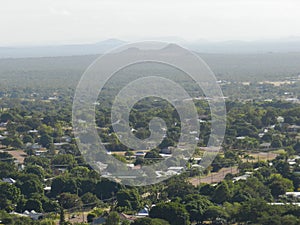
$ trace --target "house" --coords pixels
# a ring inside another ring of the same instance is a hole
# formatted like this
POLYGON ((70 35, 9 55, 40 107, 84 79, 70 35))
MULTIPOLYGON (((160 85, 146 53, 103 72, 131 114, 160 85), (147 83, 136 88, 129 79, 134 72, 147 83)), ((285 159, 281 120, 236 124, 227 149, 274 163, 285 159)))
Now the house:
POLYGON ((174 152, 174 147, 170 146, 169 147, 161 149, 161 153, 164 154, 172 154, 173 150, 174 152))
POLYGON ((33 210, 30 211, 30 212, 27 210, 25 210, 24 213, 11 212, 10 214, 17 215, 23 217, 29 217, 34 220, 38 220, 42 218, 43 216, 43 214, 42 213, 38 213, 33 210))
POLYGON ((59 142, 57 143, 53 143, 53 144, 56 148, 60 148, 64 145, 68 145, 70 143, 66 142, 59 142))
POLYGON ((36 133, 34 134, 38 133, 38 130, 34 129, 32 130, 30 130, 27 132, 31 134, 36 133))
POLYGON ((70 136, 64 135, 66 136, 62 136, 61 139, 63 142, 68 142, 69 144, 72 140, 72 138, 70 136))
POLYGON ((98 225, 105 224, 106 220, 104 217, 97 217, 99 218, 95 218, 91 224, 94 225, 98 225))
POLYGON ((291 125, 287 127, 287 132, 290 132, 295 133, 300 132, 300 126, 296 125, 291 125))
POLYGON ((290 102, 294 103, 298 103, 300 101, 296 98, 290 97, 292 98, 287 98, 284 100, 290 102))
POLYGON ((135 156, 138 157, 144 157, 145 156, 145 152, 141 151, 139 151, 135 153, 135 156))
POLYGON ((241 136, 236 137, 237 140, 243 140, 247 137, 241 136))
POLYGON ((0 140, 3 140, 7 137, 5 136, 0 135, 0 140))
POLYGON ((157 178, 162 177, 168 177, 180 174, 172 170, 167 170, 169 171, 155 171, 156 176, 157 178))
POLYGON ((297 164, 296 159, 297 158, 292 158, 294 159, 287 159, 287 163, 288 162, 290 166, 296 165, 297 164))
POLYGON ((46 193, 47 191, 47 193, 51 192, 51 186, 47 186, 43 188, 46 193))
POLYGON ((31 149, 36 150, 36 149, 40 149, 43 147, 37 143, 33 143, 35 144, 32 144, 31 149))
POLYGON ((61 167, 59 168, 53 169, 54 174, 57 175, 64 174, 67 170, 67 168, 65 167, 61 167))
POLYGON ((172 171, 177 173, 177 174, 181 173, 184 169, 184 167, 170 167, 169 166, 168 171, 172 171))
POLYGON ((167 154, 159 153, 160 156, 164 158, 169 158, 173 155, 170 154, 167 154))
POLYGON ((252 174, 252 172, 245 172, 245 174, 240 176, 236 177, 233 178, 233 182, 235 182, 241 180, 247 180, 252 174))
POLYGON ((2 180, 3 182, 11 184, 11 185, 16 183, 16 181, 14 179, 10 178, 2 178, 2 180))
POLYGON ((297 198, 300 198, 300 192, 287 192, 286 191, 285 196, 297 198))
POLYGON ((267 149, 270 148, 271 144, 272 143, 263 143, 258 146, 263 149, 267 149))
POLYGON ((138 217, 145 217, 149 216, 149 209, 146 205, 144 208, 140 210, 137 214, 138 217))
POLYGON ((48 151, 49 150, 43 149, 41 150, 37 150, 34 152, 35 156, 44 156, 45 157, 48 151))
POLYGON ((25 210, 23 214, 26 215, 28 215, 31 219, 36 220, 38 220, 42 218, 43 216, 43 214, 42 213, 38 213, 33 210, 30 211, 30 212, 27 210, 25 210))
POLYGON ((132 222, 137 219, 135 216, 129 215, 123 213, 119 213, 120 219, 123 220, 127 220, 132 222))
POLYGON ((6 122, 1 122, 0 125, 0 127, 6 127, 8 123, 6 122))
POLYGON ((54 97, 49 97, 48 100, 53 101, 53 100, 57 100, 58 99, 57 96, 52 96, 54 97))
POLYGON ((281 202, 274 202, 272 203, 268 203, 268 205, 277 206, 294 205, 299 206, 300 206, 300 203, 294 202, 289 203, 281 202))
POLYGON ((203 166, 202 166, 198 164, 192 164, 191 168, 194 168, 203 169, 203 166))
POLYGON ((23 171, 25 169, 25 165, 22 163, 18 163, 17 165, 18 171, 23 171))
POLYGON ((200 164, 202 159, 201 157, 195 157, 191 159, 195 162, 195 163, 200 164))
POLYGON ((206 123, 207 121, 206 120, 198 119, 198 122, 201 123, 206 123))

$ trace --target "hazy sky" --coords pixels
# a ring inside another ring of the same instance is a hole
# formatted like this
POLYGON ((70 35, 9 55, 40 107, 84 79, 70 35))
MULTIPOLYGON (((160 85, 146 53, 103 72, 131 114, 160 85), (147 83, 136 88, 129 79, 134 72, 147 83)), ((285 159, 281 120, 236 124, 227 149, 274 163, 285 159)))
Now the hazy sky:
POLYGON ((94 42, 109 38, 118 38, 128 40, 133 40, 147 38, 176 36, 188 40, 206 39, 211 40, 249 40, 300 36, 300 0, 295 0, 0 0, 0 46, 29 44, 33 45, 40 44, 94 42))

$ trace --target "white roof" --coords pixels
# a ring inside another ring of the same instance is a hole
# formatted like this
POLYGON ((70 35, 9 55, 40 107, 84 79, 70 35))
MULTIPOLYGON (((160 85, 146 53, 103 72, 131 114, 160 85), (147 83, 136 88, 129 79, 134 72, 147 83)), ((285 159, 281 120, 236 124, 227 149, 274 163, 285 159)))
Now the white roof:
POLYGON ((291 195, 296 197, 300 197, 300 192, 286 192, 285 195, 291 195))
POLYGON ((244 136, 240 136, 235 138, 238 140, 242 140, 246 138, 244 136))
POLYGON ((47 191, 51 191, 51 187, 49 186, 50 187, 45 187, 44 190, 47 191))
POLYGON ((2 181, 8 183, 13 184, 17 182, 13 179, 11 178, 3 178, 2 181))
POLYGON ((182 170, 184 168, 182 167, 169 167, 168 170, 182 170))

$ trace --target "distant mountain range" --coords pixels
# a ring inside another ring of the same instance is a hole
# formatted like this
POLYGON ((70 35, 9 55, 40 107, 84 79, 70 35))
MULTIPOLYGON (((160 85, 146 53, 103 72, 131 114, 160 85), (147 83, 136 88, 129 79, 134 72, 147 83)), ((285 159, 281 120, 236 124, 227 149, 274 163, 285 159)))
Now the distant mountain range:
POLYGON ((38 57, 47 57, 66 56, 87 55, 102 54, 111 49, 126 43, 126 42, 121 40, 115 39, 110 39, 92 44, 65 45, 38 46, 22 47, 0 47, 0 58, 17 58, 38 57))
POLYGON ((251 53, 249 54, 266 53, 285 53, 300 52, 300 38, 285 38, 287 39, 269 40, 247 41, 235 41, 213 42, 208 42, 202 41, 190 43, 186 43, 186 47, 187 47, 195 51, 206 53, 216 53, 221 54, 219 53, 232 54, 244 54, 251 53))
MULTIPOLYGON (((214 42, 202 40, 189 42, 179 38, 160 38, 162 39, 156 38, 156 40, 162 40, 166 42, 171 42, 176 43, 193 51, 204 53, 231 54, 242 54, 273 53, 281 53, 300 52, 300 38, 294 37, 295 38, 290 38, 274 40, 242 41, 232 41, 214 42)), ((71 56, 80 55, 85 55, 102 54, 111 49, 126 43, 126 41, 115 39, 109 39, 100 42, 91 44, 57 45, 42 46, 14 47, 0 47, 0 58, 16 58, 39 57, 71 56)))

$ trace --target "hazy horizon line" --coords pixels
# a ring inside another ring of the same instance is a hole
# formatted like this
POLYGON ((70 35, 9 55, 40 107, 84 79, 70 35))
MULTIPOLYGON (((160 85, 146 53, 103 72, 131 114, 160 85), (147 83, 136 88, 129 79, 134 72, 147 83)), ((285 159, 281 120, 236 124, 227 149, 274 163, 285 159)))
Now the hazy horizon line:
POLYGON ((59 40, 47 41, 31 43, 20 43, 4 44, 0 44, 0 48, 11 48, 34 47, 56 46, 73 45, 91 45, 103 42, 110 41, 121 41, 125 43, 129 43, 147 41, 158 41, 182 44, 187 44, 208 43, 217 43, 240 42, 244 43, 267 42, 287 42, 300 41, 300 36, 290 36, 266 38, 244 39, 233 38, 229 39, 219 39, 197 38, 192 39, 184 38, 177 36, 163 36, 161 37, 148 37, 132 38, 112 37, 102 38, 90 40, 59 40))

